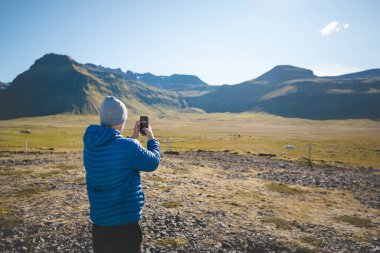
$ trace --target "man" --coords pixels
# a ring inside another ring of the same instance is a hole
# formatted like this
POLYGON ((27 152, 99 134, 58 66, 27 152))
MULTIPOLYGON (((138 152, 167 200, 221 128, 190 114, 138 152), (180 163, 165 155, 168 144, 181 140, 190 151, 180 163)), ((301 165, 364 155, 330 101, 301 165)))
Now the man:
POLYGON ((140 132, 139 120, 135 123, 133 136, 124 138, 121 133, 127 119, 127 109, 124 103, 112 96, 107 96, 100 107, 100 125, 91 125, 87 128, 83 138, 84 144, 83 156, 86 175, 87 190, 90 204, 90 216, 92 224, 92 236, 94 252, 98 253, 141 252, 142 232, 138 222, 141 218, 144 201, 144 195, 141 184, 140 171, 155 171, 160 163, 160 144, 154 137, 153 132, 150 126, 144 129, 148 139, 147 149, 143 148, 137 140, 140 132))

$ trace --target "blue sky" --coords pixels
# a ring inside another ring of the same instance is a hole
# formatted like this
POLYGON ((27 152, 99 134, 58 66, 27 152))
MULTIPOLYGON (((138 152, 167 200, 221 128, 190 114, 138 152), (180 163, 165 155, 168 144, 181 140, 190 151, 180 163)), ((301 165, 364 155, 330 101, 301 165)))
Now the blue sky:
POLYGON ((0 81, 9 82, 32 65, 35 60, 50 52, 69 55, 82 64, 89 62, 108 67, 127 69, 138 73, 150 72, 157 75, 169 75, 175 73, 196 75, 209 84, 234 84, 255 78, 277 65, 288 64, 312 69, 317 75, 335 75, 380 67, 380 1, 374 0, 277 0, 248 1, 238 0, 194 0, 183 1, 137 0, 133 1, 67 0, 63 1, 55 0, 0 0, 0 81))

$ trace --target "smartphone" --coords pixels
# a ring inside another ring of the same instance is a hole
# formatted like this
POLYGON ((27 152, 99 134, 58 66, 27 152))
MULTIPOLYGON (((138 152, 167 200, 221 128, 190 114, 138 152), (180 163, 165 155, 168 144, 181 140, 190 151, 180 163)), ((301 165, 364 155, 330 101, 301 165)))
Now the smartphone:
POLYGON ((148 116, 140 116, 140 133, 143 135, 145 135, 145 131, 143 129, 148 127, 149 123, 148 118, 148 116))

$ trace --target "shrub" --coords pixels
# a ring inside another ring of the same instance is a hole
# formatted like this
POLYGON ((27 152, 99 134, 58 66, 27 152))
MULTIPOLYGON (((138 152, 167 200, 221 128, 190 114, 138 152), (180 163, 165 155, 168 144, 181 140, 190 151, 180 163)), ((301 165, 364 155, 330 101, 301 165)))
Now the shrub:
POLYGON ((56 175, 60 173, 60 171, 48 171, 50 172, 45 172, 37 174, 35 175, 37 176, 44 179, 47 178, 51 177, 52 176, 56 175))
POLYGON ((372 227, 372 223, 370 219, 365 218, 361 218, 357 216, 354 216, 344 215, 342 216, 334 217, 334 220, 341 222, 349 223, 350 224, 359 227, 372 227))
POLYGON ((8 218, 4 220, 0 220, 0 227, 2 228, 6 228, 11 229, 23 223, 23 220, 21 218, 13 217, 8 217, 8 218))
POLYGON ((63 171, 71 170, 79 168, 78 167, 78 166, 74 164, 57 164, 56 167, 57 168, 63 171))
POLYGON ((164 206, 162 207, 169 208, 175 208, 184 206, 182 204, 182 202, 178 201, 167 201, 162 204, 164 206))
POLYGON ((19 190, 21 191, 17 192, 17 196, 22 197, 30 197, 36 194, 42 193, 44 190, 41 188, 27 188, 29 189, 19 190))
POLYGON ((291 195, 303 193, 304 191, 295 188, 291 188, 287 185, 279 183, 270 183, 266 185, 266 188, 271 191, 278 192, 284 194, 291 195))
POLYGON ((264 220, 262 221, 265 223, 271 223, 275 224, 277 228, 285 229, 289 229, 294 226, 297 225, 296 221, 291 221, 276 217, 271 217, 264 220))
POLYGON ((307 243, 316 247, 318 247, 322 245, 323 241, 324 240, 316 238, 313 236, 311 236, 307 235, 309 236, 304 236, 300 238, 301 242, 307 243))
POLYGON ((26 175, 31 173, 31 171, 25 170, 9 170, 5 171, 0 171, 0 176, 21 176, 26 175))
POLYGON ((174 238, 166 238, 158 240, 156 243, 158 245, 166 247, 178 247, 185 246, 188 242, 187 240, 181 237, 176 237, 174 238))
POLYGON ((84 176, 80 176, 82 177, 79 177, 75 179, 75 183, 82 185, 86 184, 86 178, 84 176))
POLYGON ((148 175, 143 178, 148 181, 158 182, 162 182, 164 181, 161 177, 157 176, 152 176, 148 175))

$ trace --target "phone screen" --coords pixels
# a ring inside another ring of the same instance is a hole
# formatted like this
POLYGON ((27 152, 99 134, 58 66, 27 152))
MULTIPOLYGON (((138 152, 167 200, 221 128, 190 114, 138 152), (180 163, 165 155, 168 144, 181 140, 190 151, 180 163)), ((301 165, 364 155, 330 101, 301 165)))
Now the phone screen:
POLYGON ((149 123, 148 118, 147 116, 140 116, 140 133, 144 135, 145 135, 145 131, 143 129, 147 127, 148 127, 149 123))

